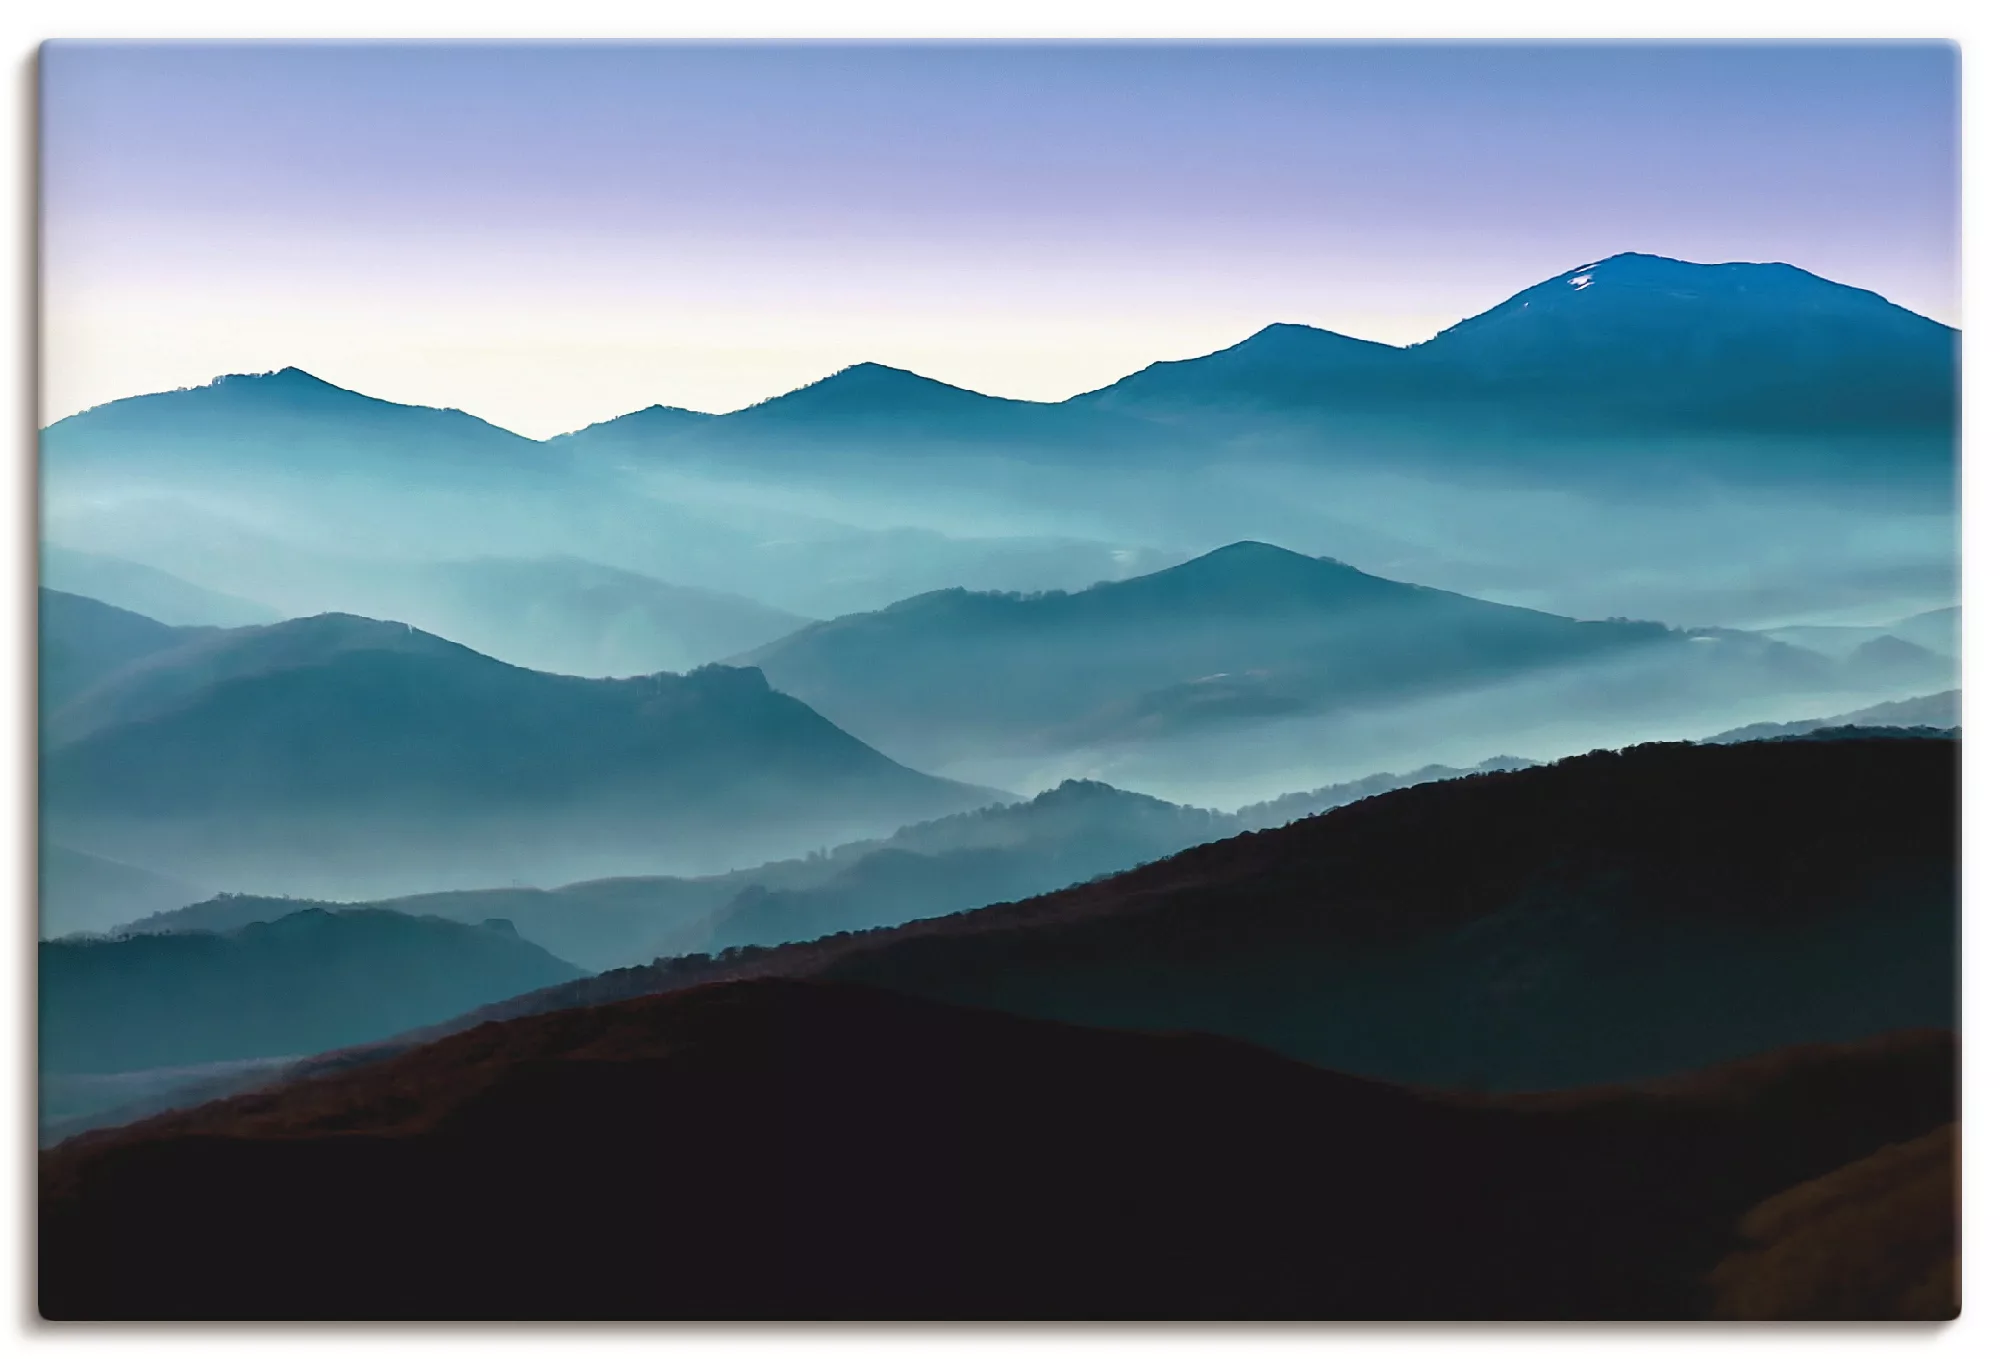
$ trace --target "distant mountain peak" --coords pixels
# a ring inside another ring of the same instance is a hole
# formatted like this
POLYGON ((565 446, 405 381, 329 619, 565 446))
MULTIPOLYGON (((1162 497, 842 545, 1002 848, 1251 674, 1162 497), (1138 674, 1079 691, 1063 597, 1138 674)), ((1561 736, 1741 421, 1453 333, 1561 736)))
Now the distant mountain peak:
POLYGON ((1252 570, 1322 571, 1327 569, 1362 574, 1354 568, 1330 558, 1312 556, 1257 540, 1241 540, 1215 549, 1157 574, 1202 573, 1222 569, 1235 571, 1252 570))
POLYGON ((278 369, 252 373, 241 373, 218 375, 208 385, 215 386, 229 384, 291 385, 346 390, 296 366, 288 365, 278 369))
POLYGON ((288 366, 274 370, 252 373, 219 374, 203 386, 209 389, 288 398, 339 399, 394 405, 399 403, 388 402, 335 384, 296 366, 288 366))
POLYGON ((1641 252, 1621 252, 1556 274, 1443 331, 1417 349, 1422 350, 1508 320, 1518 313, 1538 314, 1554 307, 1586 313, 1603 312, 1616 299, 1651 299, 1685 305, 1706 304, 1739 312, 1780 312, 1796 315, 1836 313, 1900 314, 1912 321, 1927 321, 1871 291, 1837 283, 1785 262, 1742 262, 1701 263, 1641 252))
POLYGON ((836 371, 829 379, 843 377, 854 379, 869 378, 904 379, 927 383, 935 381, 911 371, 872 361, 862 361, 836 371))
POLYGON ((544 442, 556 444, 574 440, 601 440, 624 441, 678 433, 718 418, 711 413, 657 403, 639 409, 553 436, 544 442))
POLYGON ((1294 559, 1311 560, 1302 554, 1258 540, 1239 540, 1213 550, 1193 560, 1236 559, 1294 559))
POLYGON ((756 666, 710 663, 692 669, 679 678, 681 683, 714 694, 756 695, 772 692, 764 670, 756 666))
POLYGON ((866 360, 841 369, 821 379, 749 407, 736 414, 863 415, 894 411, 987 408, 1030 404, 987 395, 900 368, 866 360))
POLYGON ((1043 791, 1030 800, 1030 805, 1045 806, 1143 796, 1126 792, 1102 781, 1084 778, 1066 778, 1055 787, 1043 791))
POLYGON ((1401 347, 1356 338, 1305 324, 1280 322, 1269 324, 1237 343, 1198 357, 1156 362, 1107 386, 1078 394, 1066 404, 1120 405, 1136 396, 1143 400, 1150 394, 1170 394, 1192 378, 1198 390, 1218 386, 1251 398, 1292 396, 1301 384, 1310 387, 1327 380, 1375 373, 1380 365, 1406 353, 1401 347))
POLYGON ((1419 594, 1418 587, 1381 578, 1330 558, 1311 556, 1254 539, 1235 542, 1153 574, 1094 588, 1115 590, 1131 598, 1151 595, 1174 602, 1172 608, 1250 610, 1306 604, 1314 608, 1343 607, 1364 601, 1419 594))
POLYGON ((1267 353, 1276 350, 1306 350, 1317 353, 1340 350, 1393 350, 1400 347, 1357 337, 1303 323, 1277 322, 1263 327, 1230 349, 1240 351, 1253 349, 1267 353))

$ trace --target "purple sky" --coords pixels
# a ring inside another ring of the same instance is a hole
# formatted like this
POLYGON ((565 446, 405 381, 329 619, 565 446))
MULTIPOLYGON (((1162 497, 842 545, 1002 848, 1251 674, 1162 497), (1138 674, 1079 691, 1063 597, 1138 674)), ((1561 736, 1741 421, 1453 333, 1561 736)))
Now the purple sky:
POLYGON ((44 50, 45 419, 121 395, 291 364, 392 399, 458 406, 538 436, 658 401, 722 411, 869 358, 987 391, 1050 400, 1098 385, 1153 360, 1207 352, 1278 319, 1411 342, 1566 268, 1629 248, 1700 260, 1784 260, 1958 323, 1957 53, 1947 46, 1154 46, 53 46, 44 50))

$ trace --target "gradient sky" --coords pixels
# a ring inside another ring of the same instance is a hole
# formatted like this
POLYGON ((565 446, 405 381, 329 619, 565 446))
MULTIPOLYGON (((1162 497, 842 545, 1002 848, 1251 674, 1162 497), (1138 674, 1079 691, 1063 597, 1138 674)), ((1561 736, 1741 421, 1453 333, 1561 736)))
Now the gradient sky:
POLYGON ((1539 280, 1624 249, 1702 260, 1784 260, 1958 324, 1958 55, 1950 46, 1048 46, 236 46, 54 44, 42 54, 44 420, 120 396, 294 364, 374 396, 461 408, 538 437, 656 402, 727 411, 870 358, 995 394, 1055 400, 1152 362, 1210 351, 1280 319, 1393 342, 1414 342, 1539 280))

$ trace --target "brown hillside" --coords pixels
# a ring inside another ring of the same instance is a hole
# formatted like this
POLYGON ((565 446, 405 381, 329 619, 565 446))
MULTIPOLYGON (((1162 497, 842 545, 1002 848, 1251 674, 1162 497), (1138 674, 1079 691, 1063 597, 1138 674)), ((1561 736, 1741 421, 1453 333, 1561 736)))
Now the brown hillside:
MULTIPOLYGON (((771 979, 482 1026, 390 1060, 77 1139, 43 1155, 40 1299, 49 1318, 1681 1318, 1709 1312, 1707 1276, 1737 1243, 1737 1223, 1758 1204, 1957 1117, 1957 1046, 1949 1033, 1920 1032, 1784 1054, 1682 1083, 1546 1097, 1439 1096, 1321 1071, 1225 1039, 1082 1029, 847 986, 771 979)), ((1903 1236, 1936 1236, 1955 1203, 1913 1197, 1903 1236)))

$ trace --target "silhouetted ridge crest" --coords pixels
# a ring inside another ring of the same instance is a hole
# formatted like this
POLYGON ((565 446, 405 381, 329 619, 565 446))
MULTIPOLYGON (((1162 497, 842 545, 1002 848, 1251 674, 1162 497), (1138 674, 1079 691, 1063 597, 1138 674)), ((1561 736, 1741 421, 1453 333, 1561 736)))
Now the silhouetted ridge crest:
POLYGON ((1221 1031, 1315 1063, 1388 1079, 1530 1090, 1644 1077, 1800 1041, 1844 1041, 1900 1025, 1956 1024, 1957 745, 1952 741, 1858 736, 1853 740, 1653 745, 1396 790, 1276 828, 1203 844, 1092 884, 885 930, 721 958, 684 958, 594 978, 458 1020, 459 1025, 750 975, 818 976, 1094 1025, 1221 1031))
POLYGON ((1200 358, 1156 364, 1076 401, 1168 420, 1224 420, 1232 412, 1288 411, 1302 419, 1362 422, 1354 428, 1383 438, 1470 441, 1505 432, 1590 432, 1643 436, 1698 429, 1753 431, 1948 430, 1956 420, 1958 331, 1869 293, 1778 263, 1699 264, 1630 252, 1599 259, 1544 280, 1408 348, 1373 345, 1302 327, 1269 327, 1243 342, 1200 358))
POLYGON ((639 441, 654 437, 679 434, 718 418, 710 413, 656 403, 646 407, 553 436, 547 442, 555 444, 582 439, 596 440, 610 438, 639 441))
POLYGON ((736 415, 759 414, 803 417, 876 414, 895 409, 915 409, 935 411, 973 410, 1038 404, 991 396, 898 368, 873 362, 861 362, 839 370, 826 377, 748 407, 736 415))

